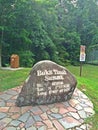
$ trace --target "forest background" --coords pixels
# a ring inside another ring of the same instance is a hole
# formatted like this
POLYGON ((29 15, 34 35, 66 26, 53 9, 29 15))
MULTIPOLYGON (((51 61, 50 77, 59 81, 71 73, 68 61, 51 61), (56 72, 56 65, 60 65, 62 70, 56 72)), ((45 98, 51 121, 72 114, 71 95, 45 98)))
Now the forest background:
POLYGON ((30 67, 37 62, 41 60, 46 60, 46 59, 54 61, 62 65, 65 64, 70 64, 77 65, 79 62, 79 57, 80 45, 85 45, 86 47, 86 53, 87 55, 91 48, 93 48, 98 49, 98 0, 0 0, 0 66, 8 66, 10 63, 10 58, 12 54, 18 54, 20 58, 20 66, 29 67, 30 67))

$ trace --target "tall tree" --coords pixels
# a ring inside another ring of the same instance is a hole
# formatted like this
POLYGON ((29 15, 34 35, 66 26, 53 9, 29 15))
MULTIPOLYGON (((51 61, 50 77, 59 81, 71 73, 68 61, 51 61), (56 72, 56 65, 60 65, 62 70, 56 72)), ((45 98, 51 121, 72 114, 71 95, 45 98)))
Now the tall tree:
MULTIPOLYGON (((58 62, 62 63, 66 63, 69 62, 75 64, 79 59, 79 48, 80 44, 84 44, 88 47, 92 45, 93 44, 97 44, 98 26, 98 12, 97 14, 98 10, 97 0, 82 0, 84 1, 78 0, 75 1, 71 0, 53 0, 55 1, 47 0, 0 0, 0 51, 1 49, 1 43, 3 43, 2 50, 2 55, 10 57, 11 54, 15 53, 19 54, 21 60, 20 61, 22 66, 30 66, 39 60, 48 59, 58 62)), ((3 64, 6 64, 8 61, 8 59, 3 58, 3 64)), ((1 53, 0 52, 0 56, 1 58, 1 53)), ((0 59, 0 63, 1 65, 1 61, 0 59)))
POLYGON ((0 0, 0 35, 1 33, 0 42, 0 68, 2 65, 2 58, 3 52, 2 54, 3 45, 4 47, 7 43, 5 42, 6 38, 5 40, 5 34, 4 33, 8 30, 7 27, 8 29, 8 24, 9 22, 7 21, 10 21, 11 13, 13 9, 14 3, 15 5, 15 0, 0 0))

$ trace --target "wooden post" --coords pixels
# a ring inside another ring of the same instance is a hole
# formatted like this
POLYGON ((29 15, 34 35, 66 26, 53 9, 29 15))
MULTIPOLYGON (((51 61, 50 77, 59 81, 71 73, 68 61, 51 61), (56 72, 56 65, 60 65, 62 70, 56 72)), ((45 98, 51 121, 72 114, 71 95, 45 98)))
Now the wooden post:
POLYGON ((80 78, 82 75, 82 65, 83 65, 81 61, 80 63, 80 78))

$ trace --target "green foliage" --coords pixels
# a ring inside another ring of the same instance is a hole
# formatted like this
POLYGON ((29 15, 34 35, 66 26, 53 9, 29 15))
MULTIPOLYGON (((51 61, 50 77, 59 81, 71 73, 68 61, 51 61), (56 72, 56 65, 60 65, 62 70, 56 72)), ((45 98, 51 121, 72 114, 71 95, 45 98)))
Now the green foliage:
POLYGON ((87 63, 91 64, 98 65, 98 44, 93 44, 95 45, 91 45, 88 50, 87 61, 87 63))
MULTIPOLYGON (((0 0, 0 59, 3 58, 2 59, 3 65, 9 63, 9 57, 14 53, 19 54, 21 58, 21 60, 20 59, 21 66, 30 66, 36 62, 40 60, 47 59, 52 60, 58 63, 63 64, 65 63, 68 64, 70 63, 75 65, 78 64, 79 60, 79 54, 80 44, 86 45, 86 49, 87 51, 89 47, 98 43, 98 6, 95 0, 91 0, 87 1, 83 0, 84 1, 78 0, 74 5, 71 1, 67 0, 62 2, 63 1, 53 0, 55 1, 47 0, 0 0), (25 58, 25 62, 22 58, 27 56, 29 58, 25 58), (31 63, 32 57, 31 59, 33 53, 34 57, 33 55, 33 60, 31 63), (26 54, 23 53, 26 52, 26 54)), ((1 64, 1 60, 0 60, 0 64, 1 64)))
POLYGON ((71 32, 71 33, 64 34, 66 35, 65 38, 66 36, 65 41, 63 44, 66 49, 66 50, 69 55, 68 59, 69 59, 72 64, 75 65, 79 60, 79 52, 80 42, 80 38, 79 34, 75 32, 71 32), (74 50, 76 51, 73 51, 74 50))
POLYGON ((31 67, 33 66, 31 65, 33 65, 35 61, 34 58, 34 54, 32 52, 28 51, 24 51, 20 52, 17 53, 19 53, 20 61, 20 66, 31 67))

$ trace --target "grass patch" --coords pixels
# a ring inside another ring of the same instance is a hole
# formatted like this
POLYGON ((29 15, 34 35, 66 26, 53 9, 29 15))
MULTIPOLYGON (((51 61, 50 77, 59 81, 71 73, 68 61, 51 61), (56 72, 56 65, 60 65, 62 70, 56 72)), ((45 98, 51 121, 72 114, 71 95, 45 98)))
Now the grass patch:
MULTIPOLYGON (((78 83, 77 87, 87 95, 93 103, 94 105, 95 115, 91 118, 87 120, 87 122, 91 122, 93 123, 93 127, 92 130, 98 130, 98 66, 88 65, 84 65, 83 68, 82 74, 81 78, 79 75, 80 67, 78 66, 67 66, 68 69, 76 76, 78 83)), ((32 68, 26 68, 19 70, 15 71, 7 70, 0 70, 0 91, 3 91, 17 86, 22 85, 25 80, 29 74, 29 73, 31 69, 32 68)))
POLYGON ((86 121, 88 122, 92 122, 93 126, 92 125, 92 130, 98 130, 98 66, 88 65, 84 65, 83 68, 82 72, 82 76, 81 77, 79 76, 80 68, 75 66, 68 66, 67 68, 76 76, 78 83, 78 87, 81 91, 85 93, 93 103, 94 105, 95 115, 86 121))
POLYGON ((15 88, 14 87, 22 85, 25 80, 27 77, 30 71, 30 68, 24 68, 26 69, 16 70, 15 71, 9 70, 1 70, 0 68, 0 91, 3 91, 11 88, 15 88))

